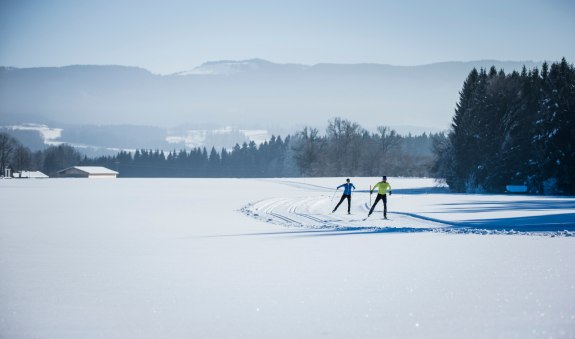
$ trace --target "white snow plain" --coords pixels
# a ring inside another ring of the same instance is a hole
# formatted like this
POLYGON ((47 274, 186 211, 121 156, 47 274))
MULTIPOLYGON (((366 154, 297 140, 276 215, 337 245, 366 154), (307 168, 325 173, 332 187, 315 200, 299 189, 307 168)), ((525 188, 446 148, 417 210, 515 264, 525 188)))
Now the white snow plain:
POLYGON ((366 222, 369 185, 377 182, 379 178, 351 178, 358 190, 352 195, 352 214, 347 216, 345 201, 335 214, 330 213, 342 193, 334 190, 346 178, 322 178, 314 179, 133 179, 99 180, 80 179, 0 180, 0 338, 489 338, 575 338, 575 198, 516 195, 478 195, 448 194, 429 179, 390 178, 394 193, 388 200, 389 220, 381 220, 381 204, 366 222))

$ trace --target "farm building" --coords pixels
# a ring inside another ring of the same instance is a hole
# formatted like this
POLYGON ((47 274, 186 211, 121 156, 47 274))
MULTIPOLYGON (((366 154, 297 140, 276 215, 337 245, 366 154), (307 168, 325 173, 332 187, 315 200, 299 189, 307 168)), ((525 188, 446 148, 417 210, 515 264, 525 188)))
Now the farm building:
POLYGON ((49 178, 47 175, 39 171, 22 171, 20 172, 15 172, 13 175, 14 178, 21 178, 40 179, 49 178))
POLYGON ((88 166, 74 166, 61 170, 57 172, 58 177, 75 178, 116 178, 119 173, 104 167, 88 166))

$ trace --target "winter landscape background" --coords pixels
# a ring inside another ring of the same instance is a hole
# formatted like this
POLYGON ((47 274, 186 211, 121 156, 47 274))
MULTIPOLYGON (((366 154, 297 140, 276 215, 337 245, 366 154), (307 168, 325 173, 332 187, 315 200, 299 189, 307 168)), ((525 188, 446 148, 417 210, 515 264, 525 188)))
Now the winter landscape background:
POLYGON ((574 228, 575 202, 574 198, 495 195, 449 195, 432 180, 389 178, 395 193, 389 197, 389 220, 381 220, 381 205, 367 221, 361 221, 367 214, 368 188, 380 178, 351 178, 358 189, 352 200, 352 216, 346 215, 344 205, 334 214, 330 214, 337 200, 329 201, 342 178, 314 179, 127 179, 107 180, 65 179, 0 181, 2 213, 0 232, 1 283, 0 332, 7 338, 140 338, 239 337, 243 338, 348 337, 379 338, 383 337, 450 338, 473 337, 572 337, 575 324, 574 228))
POLYGON ((575 3, 562 0, 409 1, 367 0, 347 1, 171 0, 159 2, 99 0, 1 0, 0 11, 0 338, 402 338, 575 338, 575 133, 575 43, 575 3), (375 196, 368 192, 386 174, 393 190, 388 196, 388 219, 382 219, 382 204, 366 219, 375 196), (355 184, 349 215, 345 203, 332 213, 347 177, 355 184), (65 174, 85 175, 84 168, 118 179, 64 178, 65 174))

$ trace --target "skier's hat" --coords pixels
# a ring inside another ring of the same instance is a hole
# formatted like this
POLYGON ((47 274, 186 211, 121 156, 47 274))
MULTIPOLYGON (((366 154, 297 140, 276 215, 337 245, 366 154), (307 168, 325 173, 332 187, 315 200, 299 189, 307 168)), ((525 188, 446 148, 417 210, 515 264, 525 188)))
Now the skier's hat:
POLYGON ((387 176, 383 175, 385 176, 382 176, 382 179, 385 180, 387 179, 387 176))
POLYGON ((345 180, 348 182, 351 180, 348 178, 345 180))

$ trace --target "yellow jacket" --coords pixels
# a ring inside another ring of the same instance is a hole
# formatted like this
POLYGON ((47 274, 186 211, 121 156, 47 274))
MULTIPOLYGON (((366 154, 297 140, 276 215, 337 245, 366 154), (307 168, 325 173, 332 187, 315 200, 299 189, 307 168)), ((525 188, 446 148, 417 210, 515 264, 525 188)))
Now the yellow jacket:
POLYGON ((392 190, 390 184, 387 182, 385 182, 381 181, 376 184, 373 187, 370 193, 372 193, 377 187, 378 189, 378 194, 385 195, 389 189, 390 195, 392 190))

